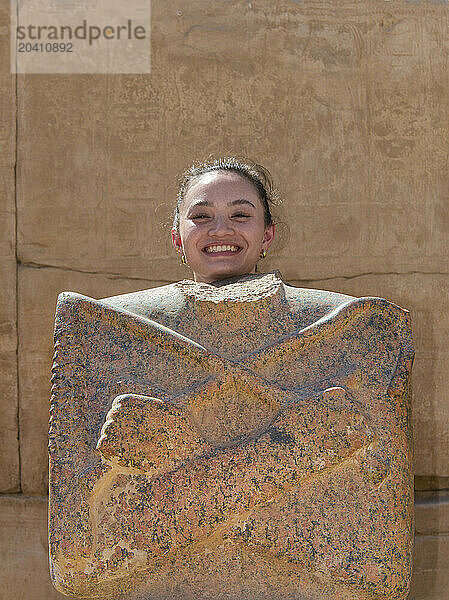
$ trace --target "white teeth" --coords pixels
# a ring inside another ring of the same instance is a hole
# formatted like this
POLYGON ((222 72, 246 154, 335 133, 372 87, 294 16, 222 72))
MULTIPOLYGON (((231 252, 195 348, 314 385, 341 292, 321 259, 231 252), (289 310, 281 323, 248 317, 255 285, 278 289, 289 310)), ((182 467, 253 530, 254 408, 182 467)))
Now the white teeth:
POLYGON ((204 250, 208 253, 220 252, 227 251, 238 251, 239 247, 232 245, 218 245, 214 246, 209 246, 204 250))

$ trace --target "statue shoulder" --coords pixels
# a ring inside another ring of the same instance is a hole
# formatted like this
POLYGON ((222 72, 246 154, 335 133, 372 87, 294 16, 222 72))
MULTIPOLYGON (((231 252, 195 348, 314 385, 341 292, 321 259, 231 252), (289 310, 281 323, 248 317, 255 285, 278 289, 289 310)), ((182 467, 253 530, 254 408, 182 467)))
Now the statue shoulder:
POLYGON ((366 296, 357 297, 330 291, 295 287, 284 283, 286 300, 292 313, 300 313, 306 326, 322 319, 332 318, 357 313, 363 314, 368 318, 372 318, 372 315, 382 315, 390 325, 401 330, 401 336, 407 338, 412 347, 411 323, 409 311, 383 298, 366 296))
POLYGON ((292 304, 299 303, 297 304, 305 303, 316 304, 320 306, 327 306, 333 309, 350 301, 356 299, 355 297, 341 293, 326 290, 297 287, 284 283, 286 297, 292 304))
POLYGON ((118 308, 126 310, 132 313, 151 318, 161 314, 177 312, 182 306, 184 300, 182 295, 173 283, 166 285, 106 298, 101 299, 102 302, 114 308, 118 308))
POLYGON ((290 313, 301 315, 301 321, 308 324, 320 319, 328 315, 338 308, 356 299, 352 296, 330 291, 297 287, 284 283, 285 297, 290 313))

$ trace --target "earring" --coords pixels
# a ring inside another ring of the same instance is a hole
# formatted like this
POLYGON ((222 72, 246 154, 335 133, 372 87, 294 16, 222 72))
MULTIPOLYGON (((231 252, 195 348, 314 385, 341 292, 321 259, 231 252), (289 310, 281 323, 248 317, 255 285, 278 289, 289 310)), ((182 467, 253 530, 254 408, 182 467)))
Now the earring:
POLYGON ((266 249, 262 249, 261 254, 260 252, 259 258, 263 259, 264 258, 265 258, 267 254, 267 250, 266 249))
POLYGON ((180 260, 180 264, 185 265, 187 265, 188 264, 185 257, 184 253, 182 251, 182 247, 178 247, 180 246, 176 247, 176 252, 179 254, 181 254, 180 260))

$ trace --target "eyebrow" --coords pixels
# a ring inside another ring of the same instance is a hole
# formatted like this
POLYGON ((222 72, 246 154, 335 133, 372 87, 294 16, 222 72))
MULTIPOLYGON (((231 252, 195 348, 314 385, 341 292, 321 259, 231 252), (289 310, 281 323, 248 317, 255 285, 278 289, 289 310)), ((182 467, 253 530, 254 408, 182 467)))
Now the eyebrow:
MULTIPOLYGON (((232 201, 228 203, 228 206, 233 206, 237 205, 246 204, 251 206, 255 208, 254 204, 248 200, 243 198, 241 199, 237 199, 232 201)), ((206 200, 200 200, 191 206, 192 209, 198 206, 211 206, 210 202, 206 200)))

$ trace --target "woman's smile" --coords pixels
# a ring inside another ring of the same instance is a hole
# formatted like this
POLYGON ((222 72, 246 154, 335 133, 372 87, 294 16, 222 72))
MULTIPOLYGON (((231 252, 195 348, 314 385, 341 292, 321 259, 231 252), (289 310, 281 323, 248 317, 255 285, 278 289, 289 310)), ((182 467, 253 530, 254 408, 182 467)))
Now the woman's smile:
POLYGON ((207 254, 231 256, 240 251, 241 249, 240 247, 232 244, 222 245, 211 244, 205 247, 204 250, 207 254))

